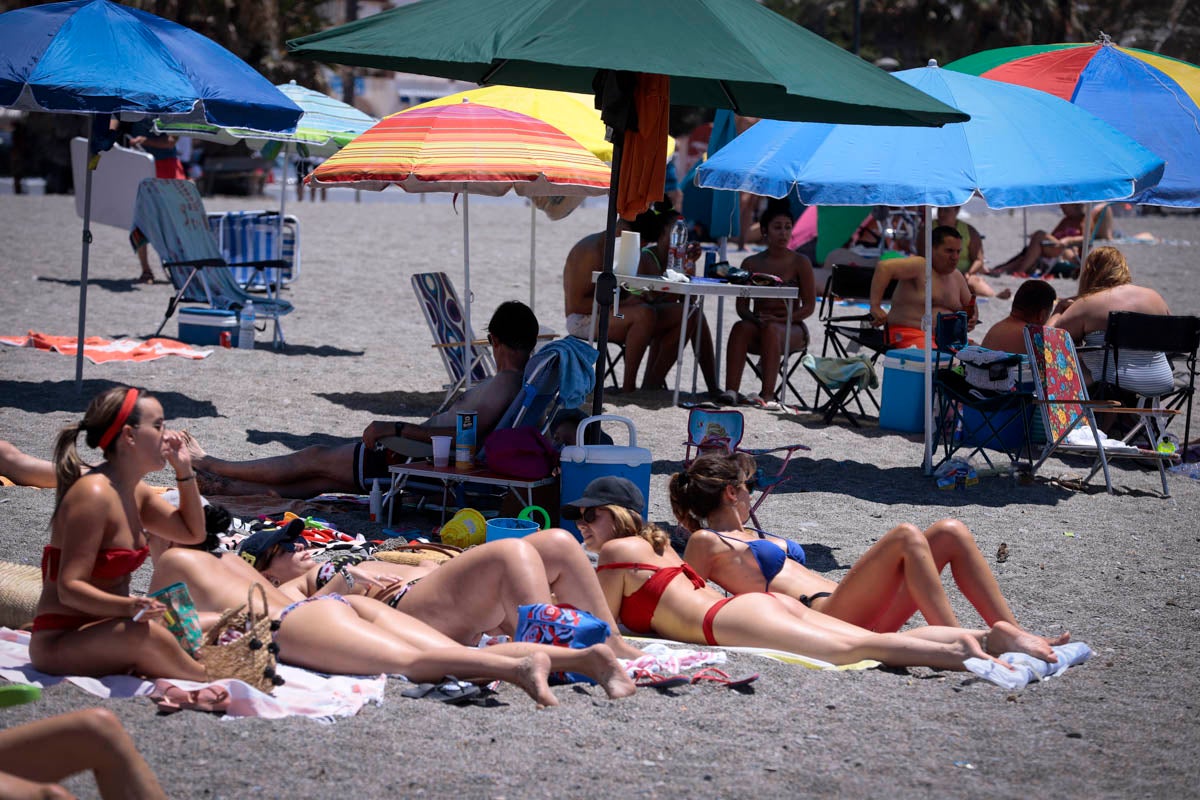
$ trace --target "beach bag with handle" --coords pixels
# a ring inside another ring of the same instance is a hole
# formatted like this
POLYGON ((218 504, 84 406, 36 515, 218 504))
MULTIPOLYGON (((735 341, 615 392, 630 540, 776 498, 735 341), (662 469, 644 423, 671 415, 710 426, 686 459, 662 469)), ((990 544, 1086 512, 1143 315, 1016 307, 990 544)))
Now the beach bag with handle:
POLYGON ((216 624, 206 635, 198 655, 205 667, 210 680, 231 679, 240 680, 269 695, 276 686, 285 682, 276 672, 278 646, 273 640, 273 633, 279 625, 270 619, 265 591, 258 583, 249 586, 246 605, 224 611, 216 624), (256 594, 262 611, 255 610, 256 594))

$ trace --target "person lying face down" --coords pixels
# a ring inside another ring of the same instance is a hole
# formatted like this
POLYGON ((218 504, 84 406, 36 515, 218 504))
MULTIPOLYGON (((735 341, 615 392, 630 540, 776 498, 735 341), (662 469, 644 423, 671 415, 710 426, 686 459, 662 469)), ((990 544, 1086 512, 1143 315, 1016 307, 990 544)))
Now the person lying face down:
MULTIPOLYGON (((210 628, 223 609, 243 604, 250 585, 262 585, 267 598, 269 616, 279 623, 274 635, 280 662, 324 672, 339 674, 397 674, 419 682, 439 681, 451 674, 485 682, 496 679, 516 684, 543 707, 559 704, 546 682, 550 671, 576 671, 595 679, 612 699, 629 695, 636 689, 606 644, 580 650, 514 642, 480 649, 463 646, 419 620, 364 595, 326 591, 307 598, 281 583, 277 588, 244 559, 228 553, 221 557, 194 549, 172 547, 158 552, 151 582, 151 591, 179 582, 186 583, 203 627, 210 628)), ((255 542, 251 550, 268 566, 296 550, 287 533, 255 542)))
POLYGON ((561 602, 592 613, 609 624, 612 634, 607 643, 619 658, 638 658, 643 654, 627 643, 619 633, 586 554, 572 535, 561 530, 539 532, 519 539, 501 539, 471 548, 450 560, 412 565, 396 564, 343 553, 321 564, 315 563, 301 536, 304 524, 297 519, 286 528, 255 533, 241 543, 239 554, 267 580, 295 600, 337 592, 345 595, 363 594, 418 619, 461 644, 474 646, 483 635, 516 633, 518 605, 561 602))
POLYGON ((919 611, 927 624, 960 628, 940 578, 948 564, 957 585, 990 628, 1038 659, 1055 661, 1052 646, 1069 641, 1069 633, 1047 640, 1021 630, 968 527, 957 519, 944 519, 924 529, 905 523, 890 530, 857 561, 839 584, 805 567, 803 549, 795 542, 744 527, 749 517, 749 489, 756 471, 754 459, 746 454, 709 453, 698 458, 684 471, 673 475, 670 484, 672 508, 689 534, 683 559, 700 575, 736 595, 765 591, 796 600, 820 613, 878 632, 896 632, 919 611))
MULTIPOLYGON (((918 628, 900 633, 875 633, 808 608, 796 598, 761 591, 727 598, 714 590, 669 547, 669 535, 640 516, 644 501, 640 490, 625 478, 601 477, 590 483, 580 498, 564 505, 564 517, 577 519, 586 547, 598 553, 598 572, 602 589, 619 621, 633 631, 701 645, 771 647, 843 665, 871 658, 892 666, 923 666, 961 670, 966 657, 995 658, 990 654, 1016 649, 1021 645, 1006 626, 996 625, 987 630, 971 631, 942 626, 918 628)), ((733 502, 748 509, 748 491, 740 483, 733 502)))
POLYGON ((479 447, 499 421, 521 389, 526 364, 535 345, 539 329, 537 318, 527 306, 513 300, 499 305, 487 327, 498 374, 474 385, 446 411, 419 424, 377 420, 367 425, 360 440, 333 446, 315 446, 281 456, 245 461, 228 461, 208 454, 194 438, 189 437, 188 444, 204 493, 225 495, 274 494, 286 497, 307 498, 326 492, 368 493, 377 479, 384 488, 390 483, 389 465, 404 457, 432 457, 432 435, 453 435, 457 411, 476 411, 479 447))

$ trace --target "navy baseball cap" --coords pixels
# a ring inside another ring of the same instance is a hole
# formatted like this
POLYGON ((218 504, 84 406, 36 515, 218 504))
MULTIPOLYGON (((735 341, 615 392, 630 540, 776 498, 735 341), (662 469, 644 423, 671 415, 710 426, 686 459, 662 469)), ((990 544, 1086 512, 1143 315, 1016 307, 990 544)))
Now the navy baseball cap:
POLYGON ((580 518, 584 508, 612 505, 626 508, 640 516, 645 505, 645 499, 639 488, 627 478, 612 476, 604 476, 591 481, 584 490, 584 496, 563 506, 560 515, 565 519, 574 521, 580 518))
POLYGON ((304 519, 292 519, 285 527, 274 527, 261 530, 248 536, 239 546, 238 552, 241 557, 250 564, 258 568, 257 562, 274 546, 280 544, 290 544, 301 538, 305 525, 304 519))

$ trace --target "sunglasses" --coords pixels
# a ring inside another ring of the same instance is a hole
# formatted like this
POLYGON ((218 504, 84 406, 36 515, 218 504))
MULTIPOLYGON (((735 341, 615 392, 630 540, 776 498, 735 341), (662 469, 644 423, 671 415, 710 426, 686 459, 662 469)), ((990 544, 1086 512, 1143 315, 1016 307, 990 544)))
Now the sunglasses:
POLYGON ((304 550, 307 546, 303 541, 297 540, 290 543, 281 543, 274 546, 268 554, 265 561, 261 567, 264 569, 269 566, 275 557, 304 550))
POLYGON ((580 520, 590 525, 594 523, 598 517, 599 511, 597 507, 589 507, 582 509, 580 520))
POLYGON ((741 482, 744 485, 748 492, 755 492, 758 488, 758 475, 751 475, 741 482))

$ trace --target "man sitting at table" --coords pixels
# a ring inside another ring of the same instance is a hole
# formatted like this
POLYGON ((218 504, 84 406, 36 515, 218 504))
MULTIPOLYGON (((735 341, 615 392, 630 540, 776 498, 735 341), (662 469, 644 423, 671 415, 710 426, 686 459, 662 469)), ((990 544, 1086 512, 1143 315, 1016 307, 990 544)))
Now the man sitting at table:
MULTIPOLYGON (((886 324, 887 343, 890 348, 924 348, 924 332, 920 324, 925 311, 925 259, 922 255, 881 260, 875 269, 870 292, 870 312, 872 325, 879 327, 886 324), (889 283, 894 280, 898 282, 892 298, 890 312, 882 309, 883 296, 889 283)), ((962 246, 961 236, 956 229, 948 226, 937 226, 932 232, 932 254, 930 260, 932 276, 932 315, 935 320, 938 313, 952 313, 969 309, 973 299, 965 277, 957 268, 962 246)), ((973 312, 967 325, 972 329, 979 321, 973 312)))
MULTIPOLYGON (((649 347, 653 360, 664 343, 673 353, 678 334, 678 316, 671 325, 639 298, 622 291, 619 306, 620 316, 610 316, 607 340, 625 345, 625 362, 621 392, 636 391, 638 370, 649 347)), ((590 339, 594 323, 592 313, 595 290, 592 274, 601 270, 603 261, 604 231, 585 236, 570 249, 564 266, 563 281, 567 333, 578 338, 590 339)), ((664 383, 665 373, 656 375, 648 368, 646 385, 655 386, 664 383)), ((622 219, 618 221, 618 233, 634 229, 632 223, 622 219)))
POLYGON ((538 337, 539 323, 533 312, 521 302, 507 301, 498 307, 486 328, 498 373, 474 386, 445 411, 421 423, 373 421, 365 429, 360 440, 332 446, 318 445, 285 455, 247 461, 228 461, 208 455, 194 438, 186 434, 201 491, 206 494, 240 495, 251 494, 277 494, 285 497, 306 498, 326 492, 366 493, 377 478, 383 487, 390 482, 389 465, 402 457, 431 457, 433 435, 454 435, 457 411, 477 411, 477 448, 481 446, 519 392, 524 380, 524 369, 538 337), (375 450, 376 442, 385 445, 385 450, 375 450))
POLYGON ((1012 306, 1009 316, 997 322, 989 329, 982 342, 982 347, 1012 353, 1025 353, 1024 326, 1029 324, 1041 326, 1045 325, 1050 316, 1056 301, 1056 291, 1050 283, 1041 279, 1028 279, 1019 287, 1013 299, 1012 306))

